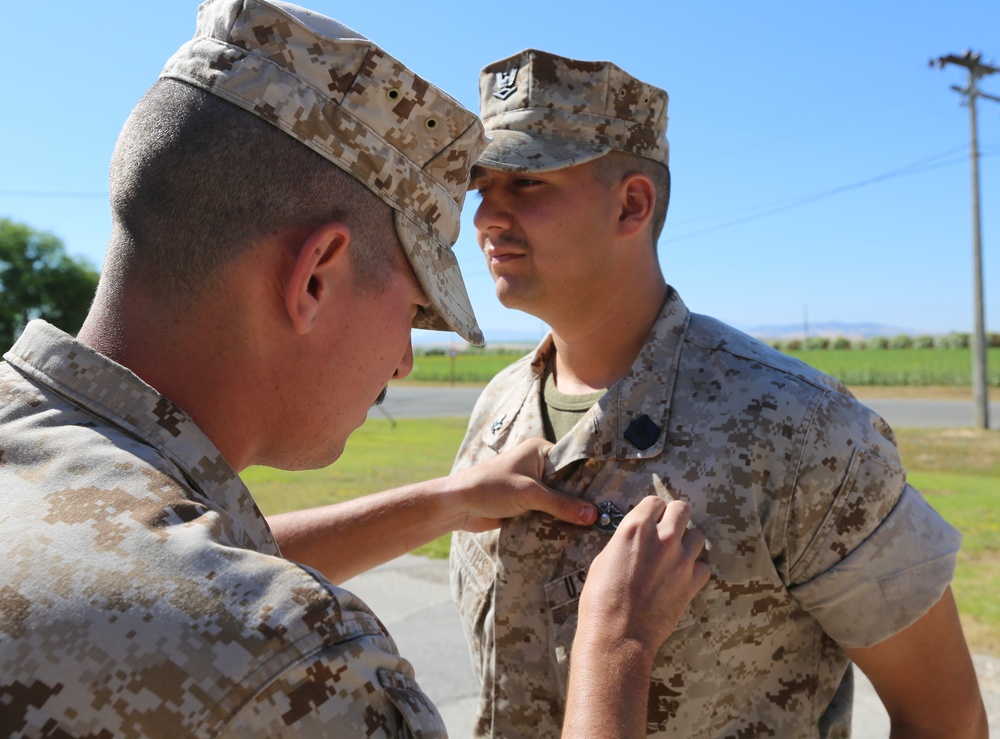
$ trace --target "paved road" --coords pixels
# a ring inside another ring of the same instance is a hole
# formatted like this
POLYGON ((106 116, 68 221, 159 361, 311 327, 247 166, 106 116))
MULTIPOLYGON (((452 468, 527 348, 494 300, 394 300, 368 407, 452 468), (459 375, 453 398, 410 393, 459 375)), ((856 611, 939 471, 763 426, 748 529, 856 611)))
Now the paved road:
POLYGON ((380 406, 371 409, 368 417, 415 418, 470 416, 474 405, 482 390, 480 387, 454 387, 391 385, 384 403, 380 406))
MULTIPOLYGON (((435 387, 392 385, 382 407, 372 409, 369 416, 375 418, 387 415, 392 418, 457 416, 468 416, 482 389, 465 387, 435 387)), ((974 420, 972 401, 869 398, 864 398, 863 402, 881 415, 895 428, 920 427, 972 427, 974 420)), ((1000 427, 1000 402, 991 402, 990 407, 991 428, 1000 427)))
MULTIPOLYGON (((351 580, 344 586, 363 598, 386 625, 403 654, 413 663, 420 683, 441 710, 452 738, 459 739, 470 736, 476 704, 476 683, 458 615, 450 596, 446 563, 407 555, 351 580)), ((478 388, 392 386, 383 407, 373 409, 369 416, 394 418, 448 416, 468 416, 480 392, 478 388)), ((972 426, 972 402, 868 398, 864 401, 895 427, 955 427, 972 426)), ((886 739, 890 726, 886 713, 870 684, 860 671, 856 671, 857 684, 853 727, 854 739, 886 739)), ((1000 733, 1000 659, 977 656, 975 660, 991 726, 1000 733)), ((990 412, 994 428, 1000 421, 1000 404, 992 403, 990 412)))
MULTIPOLYGON (((924 400, 891 398, 861 398, 862 402, 880 414, 895 428, 951 428, 972 427, 974 423, 974 411, 972 401, 950 400, 924 400)), ((989 405, 990 428, 1000 428, 1000 403, 992 401, 989 405)))

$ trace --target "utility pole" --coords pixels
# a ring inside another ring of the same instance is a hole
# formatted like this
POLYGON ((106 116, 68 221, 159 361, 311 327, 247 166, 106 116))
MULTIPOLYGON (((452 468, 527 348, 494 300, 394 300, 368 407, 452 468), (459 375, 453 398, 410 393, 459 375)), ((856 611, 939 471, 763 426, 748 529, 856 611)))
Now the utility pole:
POLYGON ((980 228, 981 228, 978 162, 979 158, 976 111, 976 100, 980 97, 999 102, 1000 98, 981 92, 976 85, 981 77, 1000 72, 1000 68, 982 63, 980 54, 965 50, 962 55, 946 55, 930 61, 930 66, 936 65, 942 69, 949 63, 968 69, 968 85, 964 88, 953 84, 952 89, 962 94, 970 112, 971 134, 970 150, 971 160, 973 265, 973 296, 974 330, 972 336, 972 374, 975 426, 982 429, 989 429, 989 406, 987 384, 987 350, 984 316, 982 254, 980 228))

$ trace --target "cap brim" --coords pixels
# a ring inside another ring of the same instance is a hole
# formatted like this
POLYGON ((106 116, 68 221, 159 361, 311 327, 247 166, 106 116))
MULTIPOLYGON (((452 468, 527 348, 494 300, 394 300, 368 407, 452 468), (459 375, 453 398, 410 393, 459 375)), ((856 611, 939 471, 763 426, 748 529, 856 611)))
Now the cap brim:
POLYGON ((611 146, 544 136, 538 133, 515 130, 496 129, 486 131, 491 141, 477 162, 480 166, 507 171, 540 172, 560 169, 592 161, 610 152, 611 146))
POLYGON ((401 211, 393 210, 395 229, 405 253, 425 293, 432 305, 413 320, 413 327, 454 332, 473 345, 482 346, 486 342, 478 324, 455 256, 450 245, 439 241, 429 235, 401 211))

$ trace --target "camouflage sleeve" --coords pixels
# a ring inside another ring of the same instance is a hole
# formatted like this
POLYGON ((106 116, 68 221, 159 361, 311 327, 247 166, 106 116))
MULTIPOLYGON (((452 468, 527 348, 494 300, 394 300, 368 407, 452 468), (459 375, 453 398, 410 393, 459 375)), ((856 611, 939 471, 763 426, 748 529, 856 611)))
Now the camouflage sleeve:
POLYGON ((391 641, 383 635, 370 634, 328 647, 294 664, 270 682, 239 711, 222 735, 226 737, 264 736, 272 737, 334 737, 357 736, 427 739, 446 739, 447 735, 443 721, 436 708, 413 679, 411 665, 396 654, 391 641))
POLYGON ((882 419, 850 397, 828 392, 817 408, 801 457, 788 512, 785 537, 788 586, 793 596, 818 620, 828 635, 844 647, 868 647, 880 642, 914 622, 936 603, 951 580, 961 535, 941 518, 906 481, 892 432, 882 419))

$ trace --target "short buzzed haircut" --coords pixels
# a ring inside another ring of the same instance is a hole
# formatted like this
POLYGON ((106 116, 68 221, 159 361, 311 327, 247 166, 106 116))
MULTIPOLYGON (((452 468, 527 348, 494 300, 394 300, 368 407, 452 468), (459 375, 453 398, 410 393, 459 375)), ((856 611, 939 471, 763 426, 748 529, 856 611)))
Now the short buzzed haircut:
POLYGON ((351 263, 360 285, 377 291, 385 285, 399 250, 389 206, 343 170, 266 121, 210 93, 178 81, 165 78, 154 84, 133 110, 118 139, 111 165, 112 236, 108 257, 123 280, 133 281, 159 299, 173 301, 200 297, 218 279, 223 269, 261 239, 292 226, 317 226, 330 221, 343 221, 352 231, 351 263))
POLYGON ((606 185, 615 184, 630 174, 637 173, 645 175, 652 180, 655 190, 655 202, 651 222, 651 234, 654 251, 664 225, 669 202, 671 182, 669 168, 660 162, 616 150, 614 150, 592 161, 595 176, 606 185))

